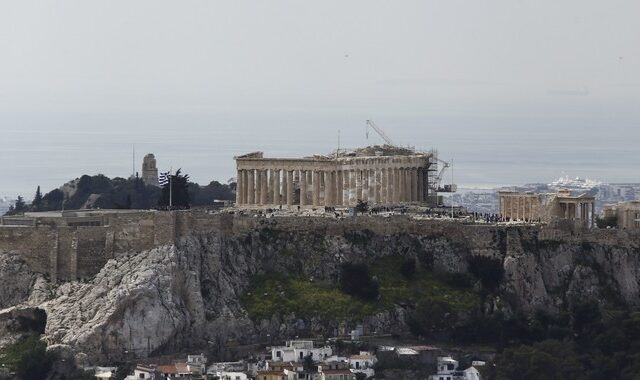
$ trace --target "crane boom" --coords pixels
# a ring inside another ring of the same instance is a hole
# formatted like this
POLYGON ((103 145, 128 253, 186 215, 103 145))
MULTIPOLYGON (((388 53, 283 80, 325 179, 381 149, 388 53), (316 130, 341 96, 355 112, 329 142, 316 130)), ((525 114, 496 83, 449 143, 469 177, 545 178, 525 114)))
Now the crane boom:
POLYGON ((391 139, 386 135, 384 131, 377 126, 372 120, 366 120, 366 124, 367 126, 372 128, 388 145, 395 146, 395 145, 391 139))

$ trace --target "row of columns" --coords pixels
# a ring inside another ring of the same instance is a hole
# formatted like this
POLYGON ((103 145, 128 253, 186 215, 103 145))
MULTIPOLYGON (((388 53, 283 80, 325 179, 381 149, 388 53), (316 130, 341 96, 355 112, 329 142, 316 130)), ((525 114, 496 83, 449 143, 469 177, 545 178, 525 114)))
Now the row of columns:
POLYGON ((425 168, 402 168, 362 169, 328 170, 294 170, 272 169, 239 169, 237 175, 237 184, 236 203, 240 205, 289 205, 312 206, 354 206, 359 199, 369 203, 384 204, 403 202, 425 202, 427 195, 427 174, 425 168))
POLYGON ((502 217, 509 218, 513 220, 534 220, 541 217, 539 210, 539 201, 536 197, 521 195, 515 195, 503 196, 501 195, 499 199, 500 203, 500 214, 502 217))
POLYGON ((593 226, 595 217, 595 202, 566 201, 562 201, 561 203, 563 206, 565 219, 572 219, 576 221, 576 224, 589 228, 593 226))

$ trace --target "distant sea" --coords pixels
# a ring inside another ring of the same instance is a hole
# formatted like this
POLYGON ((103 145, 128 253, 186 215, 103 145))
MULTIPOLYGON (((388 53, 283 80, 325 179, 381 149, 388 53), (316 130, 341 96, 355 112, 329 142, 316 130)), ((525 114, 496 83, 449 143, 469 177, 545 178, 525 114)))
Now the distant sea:
MULTIPOLYGON (((0 196, 32 198, 38 185, 46 192, 84 174, 104 174, 111 177, 127 177, 133 174, 133 150, 135 145, 135 170, 140 171, 143 155, 151 152, 155 154, 160 171, 182 168, 195 182, 206 184, 213 180, 225 183, 235 175, 234 155, 260 150, 267 156, 294 157, 328 153, 339 147, 354 147, 383 143, 371 130, 367 139, 363 115, 316 117, 304 114, 279 115, 181 114, 145 115, 131 114, 87 115, 53 114, 44 115, 0 114, 0 167, 4 168, 0 183, 0 196)), ((427 127, 425 122, 403 118, 394 126, 378 122, 399 145, 411 145, 421 149, 437 148, 441 159, 453 162, 453 170, 446 173, 444 182, 456 182, 462 187, 488 188, 536 182, 547 183, 562 175, 586 177, 606 182, 640 182, 640 151, 637 147, 640 131, 625 124, 608 126, 594 125, 584 128, 559 124, 525 125, 515 126, 504 120, 499 125, 462 120, 433 122, 437 127, 427 127)))

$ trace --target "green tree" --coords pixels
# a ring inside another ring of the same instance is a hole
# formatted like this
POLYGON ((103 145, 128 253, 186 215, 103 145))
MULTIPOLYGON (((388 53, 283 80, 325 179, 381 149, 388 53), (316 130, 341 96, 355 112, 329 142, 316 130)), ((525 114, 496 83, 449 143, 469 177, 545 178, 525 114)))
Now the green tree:
POLYGON ((114 377, 115 380, 122 380, 126 378, 130 373, 132 373, 135 367, 136 366, 131 363, 120 363, 117 365, 117 369, 115 374, 114 377))
POLYGON ((55 189, 44 195, 43 200, 43 209, 49 211, 58 210, 62 209, 63 202, 65 197, 63 192, 59 189, 55 189))
POLYGON ((21 357, 16 366, 16 374, 19 379, 26 380, 40 380, 46 378, 53 365, 54 357, 46 352, 46 344, 38 339, 34 344, 30 346, 23 352, 21 357))
POLYGON ((40 187, 41 186, 37 186, 37 189, 31 206, 33 211, 40 211, 42 210, 43 202, 43 198, 40 187))
POLYGON ((360 298, 366 301, 372 301, 377 299, 379 295, 379 283, 371 275, 367 266, 363 264, 345 263, 341 265, 340 283, 340 287, 343 292, 360 298))
POLYGON ((408 322, 412 332, 417 335, 428 335, 429 333, 445 331, 454 327, 457 322, 457 315, 445 301, 435 300, 421 300, 416 304, 416 309, 411 315, 408 322))
POLYGON ((28 207, 25 202, 22 196, 18 196, 16 202, 12 205, 11 205, 9 209, 5 215, 16 215, 24 213, 26 211, 28 211, 28 207))
POLYGON ((303 367, 304 371, 308 373, 316 372, 317 370, 317 366, 316 368, 315 363, 311 355, 311 354, 304 356, 303 367))
POLYGON ((181 174, 181 169, 178 169, 175 174, 171 176, 169 184, 163 187, 160 199, 158 205, 161 207, 167 207, 171 204, 172 207, 183 208, 189 208, 191 204, 189 193, 189 176, 186 174, 181 174))
POLYGON ((548 340, 529 346, 523 346, 507 349, 501 354, 497 356, 495 361, 496 379, 515 379, 546 380, 550 379, 565 380, 585 378, 586 369, 580 362, 578 357, 570 343, 553 340, 548 340))
POLYGON ((356 372, 358 373, 355 373, 356 380, 366 380, 367 378, 366 374, 361 372, 356 372))

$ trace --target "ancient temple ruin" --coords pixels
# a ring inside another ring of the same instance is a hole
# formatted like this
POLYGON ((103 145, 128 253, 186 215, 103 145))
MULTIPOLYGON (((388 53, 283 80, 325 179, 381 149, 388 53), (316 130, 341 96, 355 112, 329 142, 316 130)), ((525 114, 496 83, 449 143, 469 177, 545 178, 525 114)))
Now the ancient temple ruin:
POLYGON ((593 227, 595 216, 595 198, 584 194, 574 195, 568 190, 561 190, 556 193, 543 193, 508 191, 499 191, 499 213, 502 218, 513 220, 550 222, 556 220, 569 220, 574 221, 576 225, 589 228, 593 227))
POLYGON ((359 200, 375 205, 406 203, 426 204, 438 201, 430 179, 436 165, 433 153, 418 152, 408 149, 389 146, 382 147, 369 147, 350 152, 339 152, 329 156, 316 156, 300 158, 265 158, 262 152, 255 152, 235 157, 237 168, 237 190, 236 205, 241 206, 267 205, 348 207, 356 205, 359 200))

